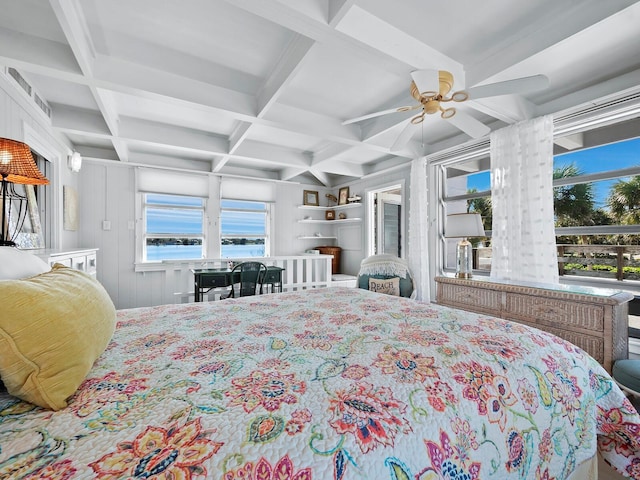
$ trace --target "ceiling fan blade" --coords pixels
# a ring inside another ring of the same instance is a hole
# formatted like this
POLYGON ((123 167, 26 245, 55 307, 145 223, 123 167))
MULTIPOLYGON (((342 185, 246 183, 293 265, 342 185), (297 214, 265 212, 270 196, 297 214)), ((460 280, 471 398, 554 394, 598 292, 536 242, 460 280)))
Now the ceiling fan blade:
POLYGON ((549 79, 544 75, 541 74, 532 76, 519 78, 510 80, 472 87, 466 90, 470 99, 476 99, 494 96, 510 94, 515 94, 543 90, 549 86, 549 79))
POLYGON ((411 72, 412 79, 418 88, 420 93, 428 92, 439 93, 440 86, 439 79, 439 71, 431 69, 427 69, 423 70, 418 70, 411 72))
POLYGON ((393 144, 390 148, 391 151, 397 151, 403 149, 407 144, 415 132, 415 126, 409 118, 406 123, 403 129, 393 144))
POLYGON ((479 138, 485 136, 490 132, 490 128, 466 113, 457 110, 455 115, 445 119, 459 129, 468 135, 473 138, 479 138))
POLYGON ((358 122, 364 120, 388 114, 397 112, 401 112, 413 110, 421 107, 421 104, 418 104, 414 106, 408 106, 398 107, 376 112, 357 117, 343 121, 341 125, 346 125, 358 122))

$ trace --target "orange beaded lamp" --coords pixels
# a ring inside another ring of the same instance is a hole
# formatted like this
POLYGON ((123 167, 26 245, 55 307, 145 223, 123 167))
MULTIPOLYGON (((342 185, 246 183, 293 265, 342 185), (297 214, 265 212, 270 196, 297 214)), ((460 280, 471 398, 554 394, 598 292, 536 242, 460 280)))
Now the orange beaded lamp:
MULTIPOLYGON (((49 184, 49 180, 40 172, 35 163, 32 155, 29 146, 21 142, 4 138, 0 138, 0 175, 1 187, 0 194, 2 197, 2 209, 0 235, 0 246, 12 246, 16 245, 11 240, 8 229, 9 213, 7 210, 7 197, 10 196, 10 184, 41 185, 49 184)), ((9 209, 12 204, 9 202, 9 209)))

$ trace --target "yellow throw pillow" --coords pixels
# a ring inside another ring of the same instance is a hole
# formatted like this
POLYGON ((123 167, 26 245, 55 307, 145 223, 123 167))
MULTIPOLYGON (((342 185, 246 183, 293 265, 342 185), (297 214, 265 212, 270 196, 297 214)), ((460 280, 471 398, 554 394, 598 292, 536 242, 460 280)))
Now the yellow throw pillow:
POLYGON ((369 290, 379 293, 398 296, 400 295, 399 278, 394 276, 393 278, 383 279, 369 278, 369 290))
POLYGON ((51 271, 26 279, 0 281, 0 376, 10 394, 41 407, 58 410, 67 406, 66 401, 78 388, 96 360, 107 346, 114 332, 116 313, 114 305, 108 294, 99 282, 83 272, 56 263, 51 271))

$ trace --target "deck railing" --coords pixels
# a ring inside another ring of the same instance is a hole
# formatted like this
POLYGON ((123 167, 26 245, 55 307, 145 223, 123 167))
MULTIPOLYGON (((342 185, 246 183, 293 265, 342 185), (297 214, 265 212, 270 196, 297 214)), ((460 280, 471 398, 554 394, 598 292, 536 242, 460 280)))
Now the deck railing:
MULTIPOLYGON (((227 266, 230 261, 235 264, 245 261, 259 261, 268 266, 275 266, 283 268, 282 277, 282 291, 291 291, 331 286, 331 265, 332 255, 302 255, 300 256, 288 256, 264 257, 185 260, 166 260, 162 262, 166 273, 166 298, 174 298, 174 303, 185 303, 194 301, 194 278, 192 269, 222 268, 227 266)), ((203 295, 204 301, 219 299, 221 293, 229 293, 224 289, 215 289, 203 295)))
POLYGON ((558 251, 558 266, 560 275, 577 275, 615 279, 619 281, 640 279, 640 246, 636 245, 557 245, 558 251))
MULTIPOLYGON (((640 280, 640 245, 589 245, 557 244, 559 276, 582 276, 612 279, 620 281, 627 280, 640 280)), ((474 269, 485 270, 491 270, 491 247, 481 247, 474 249, 474 269)))

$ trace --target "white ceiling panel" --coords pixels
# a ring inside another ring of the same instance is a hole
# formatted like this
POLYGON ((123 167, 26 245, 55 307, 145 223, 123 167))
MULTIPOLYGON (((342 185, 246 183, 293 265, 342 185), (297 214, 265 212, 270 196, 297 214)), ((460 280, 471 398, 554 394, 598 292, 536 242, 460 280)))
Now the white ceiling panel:
POLYGON ((431 100, 470 116, 478 131, 490 131, 518 121, 598 102, 624 92, 640 91, 639 2, 634 0, 528 1, 506 3, 502 0, 441 2, 373 0, 185 0, 181 1, 133 0, 0 0, 0 67, 17 69, 52 107, 54 129, 82 153, 92 158, 229 174, 305 182, 332 187, 393 165, 408 164, 413 157, 432 153, 471 141, 471 137, 435 113, 410 131, 406 145, 396 146, 406 121, 431 100), (420 104, 410 93, 412 70, 427 68, 452 72, 454 90, 539 74, 549 78, 549 88, 458 103, 423 96, 420 104), (404 106, 416 107, 412 112, 379 114, 404 106))

